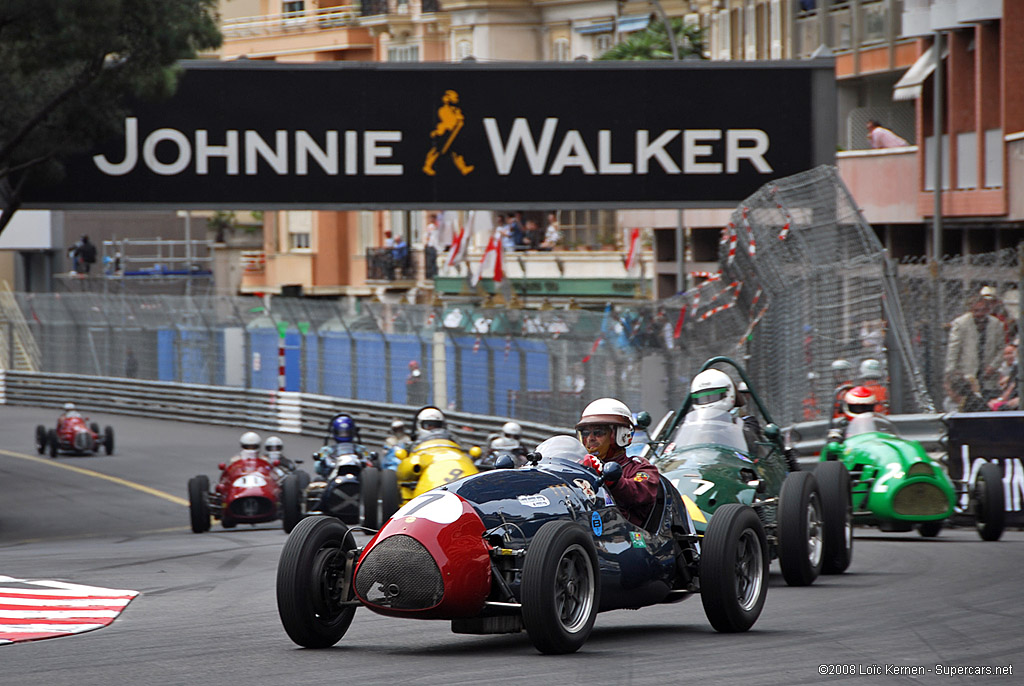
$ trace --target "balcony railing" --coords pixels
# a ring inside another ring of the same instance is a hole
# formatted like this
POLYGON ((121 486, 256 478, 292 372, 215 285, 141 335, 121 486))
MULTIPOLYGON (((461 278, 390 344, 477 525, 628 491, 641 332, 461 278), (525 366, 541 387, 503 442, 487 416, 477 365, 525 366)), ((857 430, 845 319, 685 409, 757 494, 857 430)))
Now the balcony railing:
MULTIPOLYGON (((410 14, 412 11, 412 4, 411 0, 361 0, 361 14, 363 17, 393 14, 410 14)), ((439 0, 420 0, 419 4, 420 6, 419 10, 420 14, 431 13, 439 11, 440 7, 439 0)))
POLYGON ((358 6, 354 3, 345 6, 320 8, 279 14, 254 16, 225 20, 222 25, 222 34, 227 40, 331 29, 354 24, 359 14, 358 6))
POLYGON ((366 257, 367 272, 366 277, 368 281, 381 281, 412 280, 416 278, 415 269, 411 250, 406 249, 404 257, 398 257, 392 248, 367 248, 366 257))

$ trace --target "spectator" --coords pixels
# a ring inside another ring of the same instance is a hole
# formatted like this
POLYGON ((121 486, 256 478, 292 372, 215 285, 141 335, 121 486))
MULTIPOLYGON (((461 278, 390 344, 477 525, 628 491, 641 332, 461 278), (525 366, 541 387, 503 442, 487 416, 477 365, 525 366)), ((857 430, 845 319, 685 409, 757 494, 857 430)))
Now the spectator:
POLYGON ((997 296, 996 289, 990 286, 984 286, 980 292, 981 296, 989 302, 991 309, 991 314, 1003 324, 1005 343, 1011 343, 1017 338, 1017 317, 1011 314, 1001 298, 997 296))
POLYGON ((872 148, 885 148, 902 147, 910 145, 907 141, 883 126, 875 120, 869 120, 867 123, 867 136, 872 148))
POLYGON ((393 265, 401 278, 406 278, 410 276, 409 261, 410 256, 408 246, 405 242, 402 235, 398 233, 395 237, 391 253, 393 265))
POLYGON ((527 246, 531 249, 537 249, 542 243, 544 239, 544 233, 535 220, 531 219, 526 221, 525 228, 525 239, 527 246))
POLYGON ((502 243, 503 250, 508 251, 514 250, 515 245, 511 235, 511 226, 504 214, 498 214, 495 231, 502 243))
POLYGON ((427 404, 427 387, 426 380, 422 373, 418 361, 414 360, 410 360, 409 365, 409 372, 406 382, 407 405, 421 406, 427 404))
POLYGON ((998 371, 1001 354, 1005 341, 1003 325, 992 315, 990 299, 978 294, 970 299, 967 312, 952 321, 948 338, 944 370, 947 381, 947 391, 952 385, 952 380, 958 377, 966 379, 974 391, 979 392, 986 400, 999 396, 998 371))
POLYGON ((385 239, 384 237, 383 247, 388 248, 392 248, 394 245, 394 240, 392 236, 392 233, 389 229, 384 232, 385 239))
POLYGON ((988 402, 988 408, 994 411, 1003 410, 1019 410, 1019 395, 1017 391, 1018 359, 1018 350, 1016 345, 1010 343, 1005 346, 1003 352, 1003 364, 1000 368, 1000 385, 1001 391, 999 395, 988 402))
POLYGON ((425 279, 432 279, 436 276, 437 268, 437 259, 440 236, 440 231, 436 212, 428 214, 428 221, 424 231, 424 255, 425 279))
POLYGON ((985 401, 973 386, 972 381, 961 375, 957 375, 948 382, 948 396, 945 406, 946 411, 953 412, 985 412, 989 409, 985 401))
POLYGON ((538 245, 538 249, 543 250, 551 250, 558 245, 561 240, 561 233, 558 224, 557 215, 554 211, 548 214, 548 224, 544 234, 543 241, 538 245))
POLYGON ((521 219, 522 213, 517 211, 509 214, 509 233, 513 246, 513 250, 522 250, 526 248, 526 235, 524 231, 521 219))
POLYGON ((80 241, 75 245, 74 252, 75 266, 74 271, 89 274, 91 266, 96 260, 96 248, 94 244, 90 242, 88 235, 82 235, 80 241))

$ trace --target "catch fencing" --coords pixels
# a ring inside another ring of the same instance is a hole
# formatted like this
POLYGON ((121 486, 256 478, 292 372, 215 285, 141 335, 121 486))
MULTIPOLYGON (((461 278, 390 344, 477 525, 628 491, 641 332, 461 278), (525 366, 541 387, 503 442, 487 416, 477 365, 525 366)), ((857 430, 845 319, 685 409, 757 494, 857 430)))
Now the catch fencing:
MULTIPOLYGON (((1014 282, 1017 261, 1012 252, 945 260, 936 269, 919 264, 894 265, 861 215, 834 167, 822 167, 768 184, 737 207, 722 234, 717 273, 694 275, 695 287, 668 300, 625 302, 593 310, 483 307, 468 298, 438 306, 341 299, 200 295, 184 296, 81 293, 15 293, 19 313, 1 312, 10 325, 19 315, 38 344, 38 371, 298 393, 403 406, 434 404, 447 410, 572 427, 586 403, 601 395, 622 398, 635 412, 644 409, 656 417, 681 403, 699 366, 709 357, 728 354, 744 364, 757 390, 780 425, 829 417, 837 382, 831 364, 841 358, 856 366, 865 359, 878 359, 887 378, 894 413, 931 413, 941 408, 943 353, 948 332, 942 324, 963 310, 962 296, 991 284, 1004 294, 1014 282)), ((8 335, 0 346, 14 345, 8 335)))

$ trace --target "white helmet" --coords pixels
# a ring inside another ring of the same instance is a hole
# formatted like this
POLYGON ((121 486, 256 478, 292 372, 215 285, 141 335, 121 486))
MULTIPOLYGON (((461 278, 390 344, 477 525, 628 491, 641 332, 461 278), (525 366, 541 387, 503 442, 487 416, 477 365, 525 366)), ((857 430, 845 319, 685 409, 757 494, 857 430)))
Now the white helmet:
POLYGON ((853 366, 849 361, 840 358, 835 360, 831 363, 830 367, 833 372, 842 372, 854 369, 853 366))
POLYGON ((703 408, 712 408, 727 411, 732 410, 736 405, 736 391, 732 379, 722 371, 715 369, 708 369, 697 374, 692 381, 690 390, 693 406, 703 408))
POLYGON ((606 425, 616 427, 614 433, 615 444, 620 447, 628 446, 631 442, 634 430, 634 424, 631 411, 623 402, 613 398, 601 398, 590 403, 583 411, 580 419, 576 426, 578 439, 583 440, 579 435, 579 427, 586 425, 606 425))
POLYGON ((861 378, 872 379, 881 379, 883 375, 881 363, 876 359, 871 359, 870 358, 862 361, 859 368, 859 375, 861 378))
POLYGON ((252 431, 244 432, 240 439, 240 444, 243 449, 252 450, 257 450, 260 448, 261 440, 260 436, 256 433, 252 431))
POLYGON ((68 412, 73 411, 76 409, 74 403, 70 402, 68 402, 64 404, 63 408, 65 412, 68 412))
POLYGON ((267 438, 264 444, 264 452, 268 454, 283 454, 283 442, 281 438, 277 436, 272 436, 267 438))
POLYGON ((416 428, 418 432, 429 432, 444 429, 446 425, 444 414, 437 407, 428 407, 423 409, 417 414, 416 421, 416 428))
POLYGON ((400 419, 396 419, 391 422, 390 427, 390 431, 393 435, 397 435, 401 434, 406 433, 407 429, 405 421, 400 419))
POLYGON ((519 441, 522 435, 522 428, 520 424, 511 421, 506 423, 501 427, 502 434, 507 438, 519 441))

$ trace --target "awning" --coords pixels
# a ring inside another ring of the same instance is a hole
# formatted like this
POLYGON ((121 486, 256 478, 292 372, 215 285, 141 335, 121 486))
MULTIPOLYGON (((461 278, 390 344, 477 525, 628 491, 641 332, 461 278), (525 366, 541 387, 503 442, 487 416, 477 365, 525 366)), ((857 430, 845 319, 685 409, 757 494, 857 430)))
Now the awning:
POLYGON ((649 22, 649 15, 634 15, 634 16, 619 17, 617 30, 614 21, 604 21, 582 26, 575 26, 574 29, 577 33, 584 34, 588 34, 605 33, 614 31, 623 32, 632 32, 646 28, 649 22))
MULTIPOLYGON (((923 83, 935 70, 934 45, 925 51, 895 85, 893 92, 893 101, 913 100, 921 96, 923 83)), ((944 60, 948 55, 948 48, 942 55, 944 60)))

